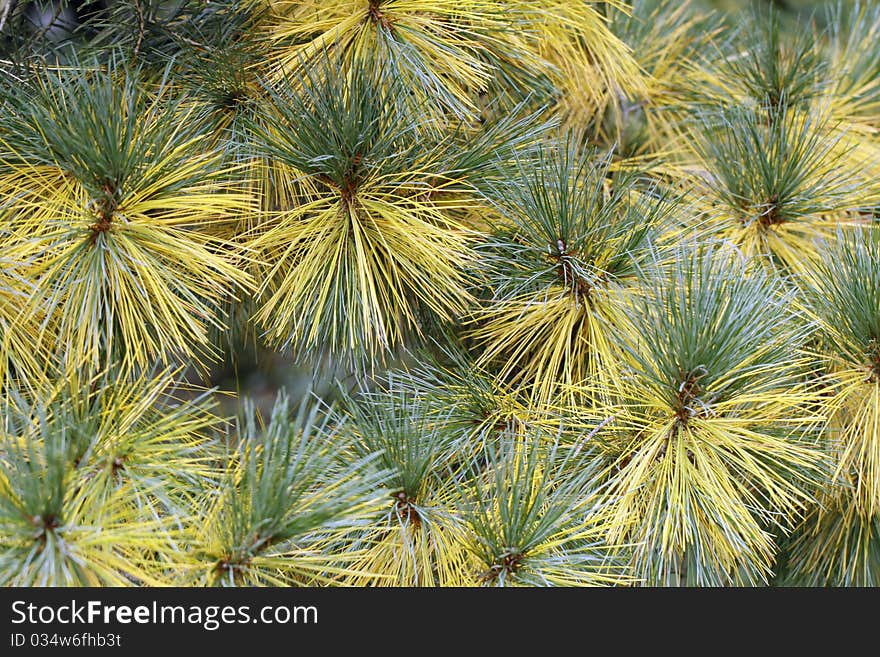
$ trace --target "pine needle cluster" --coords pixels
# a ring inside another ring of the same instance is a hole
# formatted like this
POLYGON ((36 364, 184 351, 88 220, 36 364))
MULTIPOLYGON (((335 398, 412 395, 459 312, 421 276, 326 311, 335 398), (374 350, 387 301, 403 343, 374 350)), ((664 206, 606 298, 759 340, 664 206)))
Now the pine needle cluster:
POLYGON ((872 586, 880 583, 880 22, 877 6, 840 0, 810 11, 760 1, 732 16, 697 0, 320 0, 113 0, 75 4, 0 0, 0 450, 0 584, 16 586, 767 586, 872 586))

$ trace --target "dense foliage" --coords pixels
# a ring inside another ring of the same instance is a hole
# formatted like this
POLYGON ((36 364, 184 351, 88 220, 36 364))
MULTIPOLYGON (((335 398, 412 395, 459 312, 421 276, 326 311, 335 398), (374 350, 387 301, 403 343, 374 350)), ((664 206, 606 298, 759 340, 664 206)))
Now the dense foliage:
POLYGON ((95 0, 73 3, 0 0, 0 583, 4 585, 708 586, 751 585, 880 585, 880 13, 873 3, 842 2, 809 10, 800 2, 759 2, 735 15, 696 0, 95 0))

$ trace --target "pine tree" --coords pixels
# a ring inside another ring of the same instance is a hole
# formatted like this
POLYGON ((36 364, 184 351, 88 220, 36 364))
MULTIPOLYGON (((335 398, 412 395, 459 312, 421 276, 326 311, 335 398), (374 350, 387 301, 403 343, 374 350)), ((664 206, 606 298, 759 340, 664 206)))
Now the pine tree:
POLYGON ((304 0, 107 0, 87 2, 0 0, 0 440, 0 584, 15 586, 672 586, 872 586, 880 582, 880 195, 880 11, 869 3, 838 1, 810 11, 804 2, 755 2, 748 10, 700 0, 304 0))

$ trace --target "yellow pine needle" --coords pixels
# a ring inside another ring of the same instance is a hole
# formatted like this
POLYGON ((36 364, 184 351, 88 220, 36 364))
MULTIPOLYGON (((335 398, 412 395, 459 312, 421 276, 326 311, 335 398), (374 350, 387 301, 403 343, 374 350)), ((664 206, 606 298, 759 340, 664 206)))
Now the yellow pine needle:
MULTIPOLYGON (((349 61, 378 56, 381 67, 393 67, 419 99, 447 104, 457 115, 476 114, 475 92, 485 91, 496 73, 488 55, 551 77, 562 88, 568 90, 568 75, 588 67, 606 88, 634 90, 643 88, 641 74, 627 47, 609 31, 605 20, 590 3, 574 3, 557 0, 502 2, 498 0, 348 0, 293 2, 269 1, 274 17, 268 21, 267 32, 276 46, 272 61, 276 69, 287 73, 329 49, 344 51, 349 61)), ((586 93, 597 85, 571 87, 571 91, 586 93)), ((605 3, 623 11, 624 3, 605 3)))
POLYGON ((260 288, 262 305, 256 316, 274 342, 292 344, 299 349, 309 349, 328 343, 341 352, 379 354, 399 344, 406 331, 420 331, 412 300, 416 300, 447 321, 463 312, 470 300, 464 268, 472 259, 467 231, 449 220, 434 203, 392 198, 382 188, 374 193, 367 189, 352 203, 335 196, 307 202, 267 223, 249 245, 273 264, 260 288))
POLYGON ((868 518, 880 512, 880 385, 870 380, 870 374, 862 368, 838 368, 833 374, 833 396, 825 405, 830 416, 829 431, 835 462, 834 480, 851 494, 852 503, 862 517, 868 518))
POLYGON ((420 517, 416 523, 393 511, 387 515, 385 523, 373 526, 357 540, 365 545, 354 564, 354 572, 344 580, 345 584, 355 586, 403 586, 407 587, 474 586, 477 565, 462 543, 454 526, 440 516, 434 517, 430 508, 421 507, 420 517))
POLYGON ((860 504, 854 504, 851 492, 843 488, 837 487, 823 492, 811 513, 798 529, 796 536, 787 550, 784 575, 783 584, 792 581, 797 585, 828 586, 877 586, 877 538, 878 520, 876 516, 865 516, 860 504))
MULTIPOLYGON (((477 56, 486 49, 482 39, 468 28, 472 24, 485 28, 500 24, 497 3, 470 0, 466 2, 410 0, 390 0, 379 3, 368 0, 336 0, 330 3, 311 0, 307 2, 273 2, 274 19, 268 30, 270 39, 277 44, 271 63, 281 74, 289 73, 311 59, 329 50, 344 51, 349 62, 367 57, 377 57, 383 66, 394 66, 417 94, 433 91, 448 96, 449 101, 472 114, 476 112, 469 90, 485 88, 490 77, 490 68, 477 56), (403 55, 392 55, 384 41, 402 39, 403 55)), ((437 97, 421 96, 436 101, 437 97)))
POLYGON ((716 152, 714 162, 701 158, 698 187, 703 194, 707 219, 704 228, 720 239, 729 241, 748 259, 757 258, 772 270, 780 270, 801 275, 808 274, 819 255, 822 244, 833 242, 839 225, 853 222, 858 208, 868 206, 874 194, 868 186, 858 184, 857 166, 846 166, 850 154, 842 132, 828 129, 819 115, 789 109, 781 116, 763 126, 755 113, 756 124, 746 129, 751 132, 707 137, 724 141, 725 163, 720 163, 716 152), (733 169, 719 175, 719 167, 730 167, 734 162, 739 169, 735 175, 745 181, 740 189, 731 179, 733 169), (781 128, 774 124, 783 121, 781 128))
POLYGON ((534 403, 546 403, 563 388, 569 388, 600 376, 613 376, 615 357, 608 333, 610 327, 626 321, 626 291, 615 286, 587 300, 574 300, 569 290, 562 288, 549 291, 545 296, 499 302, 491 305, 478 316, 479 325, 470 333, 481 347, 478 363, 481 367, 500 359, 499 377, 531 388, 534 403))
MULTIPOLYGON (((525 2, 515 3, 525 12, 535 11, 540 38, 536 44, 538 53, 557 69, 552 75, 553 82, 561 92, 561 109, 573 119, 600 115, 611 97, 616 101, 619 97, 643 99, 647 97, 648 82, 631 49, 608 28, 607 21, 592 5, 597 3, 575 3, 562 0, 544 0, 535 3, 525 2)), ((624 3, 607 3, 613 11, 629 12, 624 3)))
POLYGON ((39 344, 57 353, 63 344, 73 346, 66 354, 71 364, 100 361, 103 348, 112 350, 115 336, 125 362, 142 368, 158 358, 166 362, 177 353, 200 359, 200 351, 210 351, 206 326, 220 322, 213 306, 233 288, 247 288, 250 278, 238 268, 232 246, 203 232, 213 223, 231 221, 253 208, 250 196, 226 190, 226 185, 210 179, 172 192, 166 191, 200 170, 213 156, 196 156, 120 199, 108 231, 96 233, 86 190, 62 172, 45 167, 17 167, 18 180, 2 181, 12 194, 27 194, 28 202, 19 204, 11 221, 21 235, 18 249, 34 263, 28 274, 38 286, 26 309, 30 316, 46 315, 39 344))

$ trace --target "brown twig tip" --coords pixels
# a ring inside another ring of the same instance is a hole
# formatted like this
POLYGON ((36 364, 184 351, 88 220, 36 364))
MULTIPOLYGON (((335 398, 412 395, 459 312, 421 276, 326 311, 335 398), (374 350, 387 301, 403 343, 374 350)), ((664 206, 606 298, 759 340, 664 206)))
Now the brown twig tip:
POLYGON ((868 367, 869 374, 866 383, 877 384, 875 383, 880 383, 880 341, 873 338, 869 341, 868 358, 869 362, 868 367))
POLYGON ((215 564, 213 570, 222 576, 231 571, 233 573, 233 577, 237 577, 237 572, 251 564, 251 557, 241 557, 229 556, 222 559, 215 564))
POLYGON ((406 492, 401 490, 391 495, 396 500, 395 505, 395 509, 400 517, 410 523, 417 525, 420 523, 420 517, 418 511, 415 506, 415 502, 414 498, 409 497, 406 492))
POLYGON ((43 544, 46 542, 47 535, 57 529, 61 524, 59 519, 53 513, 45 516, 40 515, 36 515, 31 518, 31 522, 37 529, 33 538, 43 544))
POLYGON ((519 552, 509 552, 501 556, 500 563, 496 563, 492 564, 482 578, 485 581, 491 581, 498 578, 503 573, 510 575, 515 574, 520 568, 525 555, 519 552))
MULTIPOLYGON (((518 553, 505 554, 500 565, 500 568, 509 573, 514 573, 519 569, 524 555, 518 553)), ((497 565, 492 567, 498 567, 497 565)))
POLYGON ((368 9, 369 16, 373 23, 378 25, 390 32, 394 32, 393 23, 379 8, 380 0, 371 0, 368 9))
POLYGON ((102 194, 100 198, 91 201, 89 205, 93 210, 97 220, 89 226, 93 234, 93 239, 99 234, 107 231, 111 229, 115 213, 117 209, 116 194, 114 186, 108 182, 102 186, 102 194))
POLYGON ((699 382, 708 374, 704 367, 700 366, 689 373, 680 373, 682 381, 678 388, 674 410, 677 424, 684 425, 696 412, 693 407, 695 401, 698 401, 700 396, 704 391, 699 382))
POLYGON ((112 218, 102 216, 98 221, 94 223, 89 226, 90 230, 94 233, 102 233, 110 230, 112 223, 112 218))
POLYGON ((579 300, 588 301, 594 289, 594 287, 577 274, 573 258, 577 255, 573 252, 567 252, 567 245, 562 240, 558 240, 557 245, 558 253, 550 253, 549 258, 556 262, 556 271, 559 279, 566 288, 570 289, 573 295, 579 300))
POLYGON ((777 194, 773 194, 767 201, 764 206, 766 208, 759 217, 759 225, 764 228, 783 223, 786 219, 782 214, 779 202, 779 198, 777 194))

